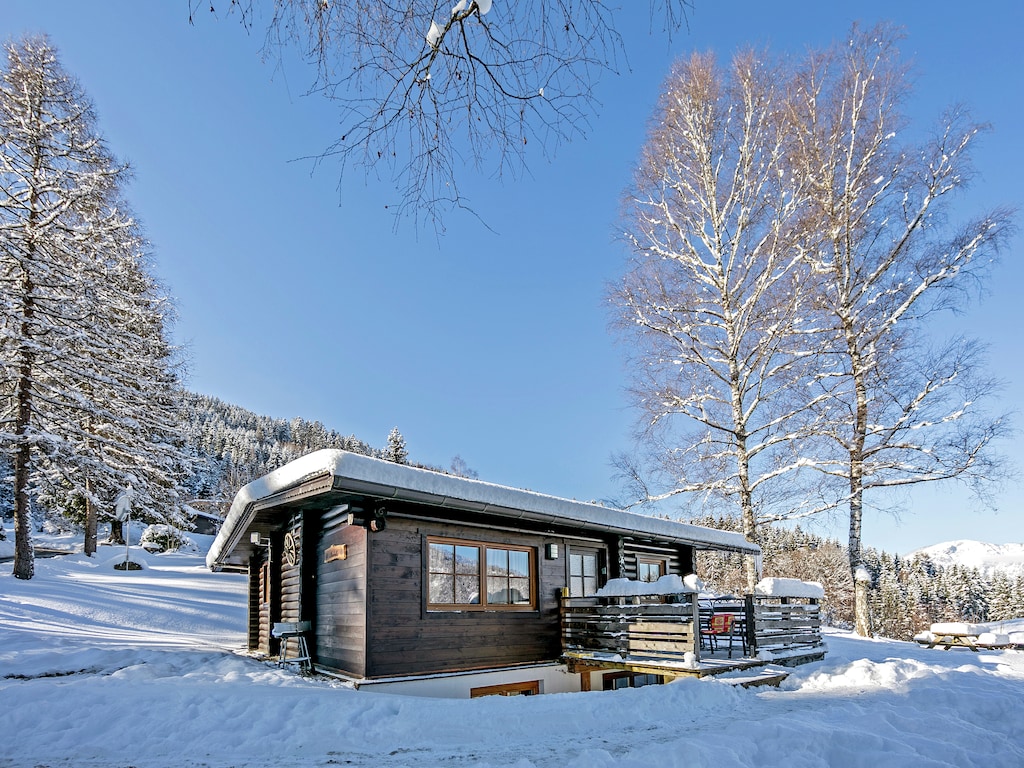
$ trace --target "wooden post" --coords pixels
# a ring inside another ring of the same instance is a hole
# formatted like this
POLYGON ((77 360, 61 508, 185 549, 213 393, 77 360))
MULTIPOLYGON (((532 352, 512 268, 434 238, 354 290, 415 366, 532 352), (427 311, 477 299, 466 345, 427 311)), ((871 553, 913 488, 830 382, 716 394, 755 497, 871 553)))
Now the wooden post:
POLYGON ((745 628, 748 651, 751 656, 757 656, 757 640, 755 622, 755 616, 754 595, 748 593, 744 598, 745 628))
POLYGON ((580 692, 587 692, 591 691, 591 669, 587 667, 580 669, 580 692))
POLYGON ((694 654, 697 662, 700 662, 701 639, 700 636, 700 621, 699 610, 698 593, 694 592, 691 595, 692 616, 694 639, 694 654))

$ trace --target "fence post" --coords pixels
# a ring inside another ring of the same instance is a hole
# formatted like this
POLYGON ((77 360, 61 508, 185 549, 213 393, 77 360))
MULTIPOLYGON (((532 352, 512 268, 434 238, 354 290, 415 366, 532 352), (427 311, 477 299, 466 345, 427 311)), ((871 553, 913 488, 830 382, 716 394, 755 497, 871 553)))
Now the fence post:
POLYGON ((690 593, 690 600, 692 611, 692 623, 694 634, 694 653, 696 661, 699 662, 701 658, 701 635, 698 594, 697 592, 690 593))
POLYGON ((754 595, 747 593, 744 597, 745 627, 747 644, 749 650, 749 654, 754 658, 757 654, 757 640, 755 622, 754 595))

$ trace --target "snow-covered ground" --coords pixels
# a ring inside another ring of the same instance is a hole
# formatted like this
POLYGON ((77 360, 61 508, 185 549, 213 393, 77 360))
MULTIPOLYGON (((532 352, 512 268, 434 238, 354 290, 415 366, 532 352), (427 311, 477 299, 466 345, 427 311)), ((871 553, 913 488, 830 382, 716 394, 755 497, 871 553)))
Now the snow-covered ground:
MULTIPOLYGON (((929 650, 910 643, 863 640, 842 632, 829 633, 826 661, 797 668, 780 689, 740 689, 711 678, 609 692, 466 700, 437 700, 356 691, 336 681, 308 679, 241 654, 245 617, 243 576, 207 572, 202 553, 147 555, 133 548, 133 559, 146 559, 146 571, 113 571, 124 550, 103 547, 93 560, 78 554, 38 561, 33 581, 14 580, 6 563, 0 576, 0 768, 12 766, 270 768, 309 766, 513 766, 517 767, 727 766, 915 766, 1014 766, 1024 766, 1024 651, 929 650)), ((1022 620, 1001 629, 1024 629, 1022 620)))

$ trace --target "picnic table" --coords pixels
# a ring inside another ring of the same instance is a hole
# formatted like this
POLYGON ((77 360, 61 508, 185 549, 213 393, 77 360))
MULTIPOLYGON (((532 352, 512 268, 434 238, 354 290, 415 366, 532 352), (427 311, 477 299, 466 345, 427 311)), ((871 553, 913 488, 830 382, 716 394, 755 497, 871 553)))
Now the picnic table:
POLYGON ((990 649, 1010 647, 1014 645, 1007 636, 992 633, 986 626, 959 622, 933 623, 929 630, 915 636, 916 641, 928 648, 934 648, 939 645, 945 650, 949 650, 954 647, 965 647, 977 653, 980 648, 990 649))

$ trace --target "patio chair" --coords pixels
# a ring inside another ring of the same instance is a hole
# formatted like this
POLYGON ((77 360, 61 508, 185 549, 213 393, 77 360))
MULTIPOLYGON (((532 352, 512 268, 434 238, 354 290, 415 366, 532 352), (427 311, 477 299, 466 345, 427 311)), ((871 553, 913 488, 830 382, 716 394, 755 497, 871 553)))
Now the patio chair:
POLYGON ((713 651, 717 649, 717 643, 719 638, 727 636, 729 640, 728 651, 728 657, 732 659, 733 643, 733 637, 734 615, 730 613, 715 613, 710 618, 706 627, 702 628, 702 634, 707 636, 711 650, 713 651))

